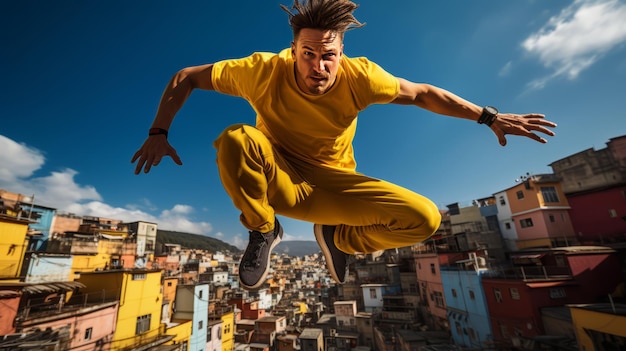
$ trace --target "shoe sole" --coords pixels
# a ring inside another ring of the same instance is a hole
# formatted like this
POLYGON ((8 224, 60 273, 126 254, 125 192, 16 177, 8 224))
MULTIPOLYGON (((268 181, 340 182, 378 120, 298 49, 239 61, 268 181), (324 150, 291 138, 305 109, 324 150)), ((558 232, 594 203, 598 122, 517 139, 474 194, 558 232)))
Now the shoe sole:
POLYGON ((325 258, 327 267, 330 274, 333 279, 339 284, 345 284, 339 279, 333 263, 332 256, 330 250, 326 244, 323 233, 323 226, 319 224, 314 224, 314 234, 317 241, 320 247, 325 258))
POLYGON ((279 234, 274 240, 269 250, 265 272, 264 272, 259 280, 256 284, 251 286, 247 285, 240 280, 239 278, 239 282, 241 286, 245 289, 249 290, 253 290, 258 288, 265 282, 267 274, 269 273, 270 267, 271 255, 274 248, 279 244, 282 239, 282 229, 281 227, 279 234))

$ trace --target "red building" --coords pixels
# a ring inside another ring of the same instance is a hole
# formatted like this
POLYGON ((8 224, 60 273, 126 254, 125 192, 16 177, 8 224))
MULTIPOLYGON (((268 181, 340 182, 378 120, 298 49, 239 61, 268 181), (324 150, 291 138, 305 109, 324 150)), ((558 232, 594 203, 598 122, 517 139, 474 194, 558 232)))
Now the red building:
POLYGON ((540 250, 518 251, 512 258, 515 267, 510 270, 488 273, 481 279, 490 315, 494 341, 501 343, 510 343, 512 339, 531 338, 545 333, 540 310, 544 307, 597 302, 616 290, 623 281, 619 259, 615 251, 606 247, 575 246, 540 250))
POLYGON ((626 241, 626 135, 610 139, 606 148, 597 150, 591 148, 556 161, 550 164, 554 172, 561 180, 562 187, 571 207, 570 213, 575 232, 580 242, 600 244, 626 241))
POLYGON ((626 241, 626 185, 622 185, 590 192, 576 193, 567 195, 571 208, 571 212, 572 223, 575 229, 579 242, 587 244, 602 244, 626 241))

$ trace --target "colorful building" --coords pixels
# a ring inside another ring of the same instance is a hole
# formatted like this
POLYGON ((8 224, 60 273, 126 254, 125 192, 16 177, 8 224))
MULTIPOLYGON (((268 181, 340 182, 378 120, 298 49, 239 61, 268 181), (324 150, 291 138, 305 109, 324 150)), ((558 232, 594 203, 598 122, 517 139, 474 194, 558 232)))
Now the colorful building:
POLYGON ((563 190, 571 206, 571 216, 574 228, 579 240, 586 244, 605 244, 615 242, 623 242, 626 238, 626 203, 624 199, 626 195, 626 135, 610 139, 606 148, 595 150, 591 148, 558 160, 550 164, 554 173, 562 179, 563 190))
POLYGON ((490 315, 493 339, 500 346, 509 347, 526 339, 532 339, 545 333, 541 311, 545 307, 563 306, 569 304, 591 303, 603 298, 616 291, 623 281, 619 259, 615 251, 605 247, 560 247, 558 248, 520 252, 512 256, 513 268, 485 272, 482 281, 483 288, 490 315))
POLYGON ((27 249, 28 241, 27 231, 30 221, 3 214, 0 214, 0 278, 18 278, 22 270, 22 264, 27 249))
POLYGON ((116 322, 117 326, 112 343, 112 349, 122 349, 128 347, 138 347, 148 345, 156 346, 172 340, 173 336, 167 334, 160 328, 163 297, 161 290, 161 278, 162 272, 136 269, 134 270, 116 270, 82 273, 78 281, 86 286, 81 290, 87 301, 119 301, 119 310, 116 322))
MULTIPOLYGON (((561 189, 559 178, 551 174, 544 174, 540 175, 530 175, 521 180, 520 184, 505 190, 511 214, 510 222, 507 218, 498 217, 500 222, 511 223, 515 226, 516 239, 515 244, 518 249, 541 247, 553 247, 573 245, 577 243, 576 237, 569 212, 570 208, 567 198, 561 189)), ((497 199, 501 202, 504 197, 497 199)))
POLYGON ((468 269, 463 269, 467 261, 460 264, 462 268, 452 266, 448 267, 442 267, 441 274, 451 335, 456 345, 462 346, 471 349, 479 349, 489 347, 493 341, 493 337, 487 304, 481 282, 483 270, 472 268, 480 266, 477 262, 468 269))
POLYGON ((604 303, 602 304, 570 305, 572 320, 576 332, 576 336, 580 351, 586 351, 621 350, 626 350, 626 305, 622 304, 604 303))
POLYGON ((172 322, 180 322, 188 320, 192 320, 192 332, 189 344, 189 351, 201 351, 205 350, 207 340, 209 293, 209 284, 198 284, 196 285, 178 285, 176 293, 175 311, 172 317, 172 322))

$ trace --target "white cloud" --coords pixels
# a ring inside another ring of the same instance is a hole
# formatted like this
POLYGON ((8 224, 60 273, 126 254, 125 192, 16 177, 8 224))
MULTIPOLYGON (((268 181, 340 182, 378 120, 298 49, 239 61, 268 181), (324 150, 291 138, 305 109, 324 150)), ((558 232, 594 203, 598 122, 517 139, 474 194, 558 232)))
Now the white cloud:
MULTIPOLYGON (((12 192, 27 195, 35 195, 35 203, 57 209, 58 211, 90 216, 102 217, 127 221, 145 221, 157 223, 159 228, 205 235, 212 231, 212 225, 207 222, 193 220, 192 216, 195 211, 193 207, 183 204, 176 204, 171 209, 163 210, 156 216, 142 210, 142 208, 155 209, 154 205, 145 199, 138 204, 129 205, 125 207, 117 207, 104 203, 100 195, 94 186, 77 184, 74 177, 79 173, 69 168, 53 172, 41 177, 34 176, 36 171, 40 170, 46 161, 41 151, 16 142, 4 136, 0 135, 0 166, 0 188, 12 192)), ((230 243, 238 247, 242 244, 241 235, 237 236, 230 243)))
POLYGON ((13 182, 17 182, 19 178, 30 176, 45 163, 45 159, 40 151, 18 143, 4 136, 0 135, 0 150, 3 150, 0 154, 0 185, 13 182))
POLYGON ((560 14, 551 18, 538 32, 531 35, 522 43, 523 49, 531 55, 537 57, 542 64, 553 71, 548 76, 537 79, 528 85, 532 88, 541 88, 552 79, 563 76, 569 79, 574 79, 583 71, 598 61, 608 52, 620 44, 626 41, 626 4, 618 0, 576 0, 573 4, 562 10, 560 14))
POLYGON ((509 61, 502 67, 499 73, 499 74, 500 77, 504 77, 509 75, 512 69, 513 63, 510 61, 509 61))
POLYGON ((247 247, 248 240, 247 238, 243 238, 243 235, 241 234, 236 234, 229 243, 241 249, 245 249, 246 245, 247 247))

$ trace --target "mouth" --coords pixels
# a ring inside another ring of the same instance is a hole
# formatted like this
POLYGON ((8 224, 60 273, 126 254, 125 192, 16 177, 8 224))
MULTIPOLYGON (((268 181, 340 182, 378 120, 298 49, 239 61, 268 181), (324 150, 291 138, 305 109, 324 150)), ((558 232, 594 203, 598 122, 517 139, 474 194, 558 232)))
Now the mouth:
POLYGON ((313 81, 318 83, 322 83, 326 81, 327 81, 327 79, 326 77, 310 76, 309 79, 313 80, 313 81))

